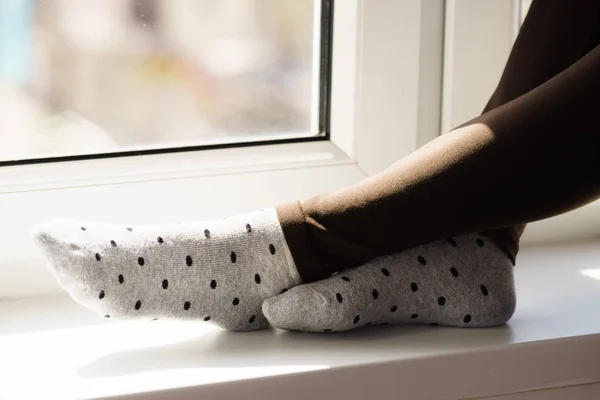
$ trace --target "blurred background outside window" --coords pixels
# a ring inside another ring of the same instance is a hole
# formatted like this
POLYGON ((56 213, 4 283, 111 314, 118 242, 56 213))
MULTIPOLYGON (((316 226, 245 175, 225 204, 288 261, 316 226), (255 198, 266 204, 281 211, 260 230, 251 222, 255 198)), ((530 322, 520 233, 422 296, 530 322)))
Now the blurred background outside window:
POLYGON ((321 4, 316 0, 0 0, 0 161, 192 146, 232 141, 250 141, 272 137, 294 137, 316 133, 314 103, 318 100, 318 68, 314 68, 315 53, 315 8, 321 4))

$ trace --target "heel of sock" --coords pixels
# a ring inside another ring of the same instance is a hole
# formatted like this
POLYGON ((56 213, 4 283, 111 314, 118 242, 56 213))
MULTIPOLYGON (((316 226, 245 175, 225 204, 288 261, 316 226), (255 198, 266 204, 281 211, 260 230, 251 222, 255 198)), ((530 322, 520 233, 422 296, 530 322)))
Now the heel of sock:
POLYGON ((515 312, 517 303, 517 298, 514 280, 514 266, 510 258, 498 247, 494 247, 487 252, 481 262, 482 269, 483 273, 482 278, 482 283, 479 288, 483 296, 482 315, 487 316, 476 326, 483 327, 491 327, 505 324, 511 319, 515 312))

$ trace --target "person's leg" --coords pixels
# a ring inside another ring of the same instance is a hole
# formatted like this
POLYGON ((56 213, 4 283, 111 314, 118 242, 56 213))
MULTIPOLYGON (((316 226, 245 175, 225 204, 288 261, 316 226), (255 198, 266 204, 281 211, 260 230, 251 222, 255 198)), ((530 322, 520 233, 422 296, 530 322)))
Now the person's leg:
POLYGON ((498 246, 477 234, 469 234, 451 239, 446 239, 419 246, 397 254, 376 258, 359 267, 343 271, 327 279, 308 284, 298 286, 283 294, 265 301, 263 305, 263 312, 271 324, 277 328, 317 332, 330 331, 344 331, 372 324, 434 324, 463 327, 486 327, 499 325, 509 321, 515 309, 516 299, 514 288, 512 262, 498 246))
MULTIPOLYGON (((299 204, 307 211, 307 215, 296 205, 285 205, 278 208, 287 238, 302 275, 306 281, 313 281, 326 277, 339 270, 358 265, 374 257, 422 243, 415 236, 423 235, 420 240, 440 238, 420 231, 406 240, 400 237, 396 244, 383 247, 383 243, 369 243, 381 236, 394 237, 394 233, 386 229, 382 231, 375 222, 378 218, 385 218, 391 207, 380 208, 376 197, 369 201, 360 202, 362 188, 369 185, 358 185, 342 194, 325 195, 299 204), (321 264, 316 258, 326 258, 321 264), (370 213, 376 216, 372 221, 369 217, 370 213), (339 201, 346 204, 335 204, 339 201)), ((552 78, 577 61, 600 42, 600 0, 585 0, 578 2, 568 2, 561 0, 534 0, 520 30, 498 85, 484 109, 485 113, 514 100, 552 78)), ((507 253, 514 263, 518 249, 519 238, 525 225, 504 227, 500 223, 501 229, 482 228, 507 253)), ((378 182, 400 192, 405 189, 401 183, 394 182, 394 176, 381 174, 378 182)), ((426 178, 419 188, 423 188, 433 181, 426 178)), ((411 221, 423 229, 426 222, 411 221)), ((418 172, 406 173, 408 180, 413 174, 418 180, 418 172)), ((460 233, 447 230, 448 234, 460 233)), ((413 232, 406 232, 407 237, 413 232)))
MULTIPOLYGON (((483 114, 513 100, 535 88, 553 77, 571 65, 600 43, 600 8, 598 0, 586 0, 578 2, 572 2, 560 0, 534 0, 531 5, 514 44, 497 87, 484 109, 483 114)), ((518 241, 526 225, 520 225, 488 232, 490 236, 514 259, 518 251, 518 241)))
POLYGON ((378 256, 394 253, 447 236, 517 225, 553 216, 577 208, 600 197, 600 125, 596 112, 600 107, 600 47, 596 47, 578 61, 551 79, 522 96, 499 107, 434 140, 382 172, 346 189, 277 207, 279 218, 297 266, 305 281, 323 279, 337 271, 360 265, 378 256))
POLYGON ((534 0, 531 5, 513 46, 497 87, 484 109, 484 113, 500 106, 526 93, 552 78, 570 66, 600 43, 600 0, 584 0, 576 2, 566 2, 562 0, 534 0))
POLYGON ((77 222, 50 222, 36 227, 35 239, 45 254, 58 281, 77 302, 109 318, 163 319, 168 318, 204 320, 230 330, 254 330, 269 326, 261 311, 262 301, 298 284, 301 280, 286 244, 274 210, 271 209, 220 220, 165 226, 129 227, 77 222))
MULTIPOLYGON (((600 42, 600 2, 596 0, 586 0, 579 2, 567 2, 560 0, 534 0, 522 25, 496 89, 484 109, 484 113, 508 103, 552 78, 574 63, 593 48, 600 42)), ((292 244, 293 253, 300 267, 300 271, 306 280, 310 281, 322 278, 342 268, 356 265, 367 260, 372 256, 382 254, 382 250, 372 249, 365 249, 348 242, 343 238, 335 238, 328 234, 327 241, 334 241, 333 250, 340 246, 344 259, 331 261, 322 267, 315 262, 314 251, 304 251, 306 242, 313 242, 315 247, 319 248, 319 238, 306 231, 304 224, 304 216, 293 207, 280 207, 280 214, 284 223, 286 235, 292 244)), ((506 252, 514 263, 518 249, 519 238, 524 228, 524 224, 484 232, 506 252)), ((330 211, 325 208, 317 215, 321 219, 334 220, 334 228, 343 230, 344 217, 339 221, 335 221, 340 215, 326 215, 330 211)), ((356 229, 357 221, 348 219, 349 230, 356 229)), ((371 232, 378 227, 369 225, 365 227, 371 232)), ((320 220, 314 222, 311 217, 309 224, 319 224, 320 220)), ((371 206, 368 212, 374 212, 375 207, 371 206)))

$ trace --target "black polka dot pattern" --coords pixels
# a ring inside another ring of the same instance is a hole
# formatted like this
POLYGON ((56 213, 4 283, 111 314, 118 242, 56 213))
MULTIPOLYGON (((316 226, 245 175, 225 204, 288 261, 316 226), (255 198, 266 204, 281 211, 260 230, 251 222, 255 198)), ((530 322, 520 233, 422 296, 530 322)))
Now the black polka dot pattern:
POLYGON ((84 231, 88 230, 84 227, 81 227, 82 232, 83 231, 84 231))
MULTIPOLYGON (((507 276, 507 281, 500 284, 495 283, 489 294, 485 284, 492 284, 486 279, 485 266, 488 261, 498 262, 498 268, 513 268, 508 259, 499 261, 503 253, 494 254, 496 246, 485 242, 482 249, 477 248, 476 240, 487 240, 475 234, 443 239, 409 251, 401 256, 378 259, 354 270, 344 271, 314 285, 317 297, 328 299, 329 310, 311 310, 310 314, 319 314, 313 323, 294 322, 282 320, 282 325, 278 325, 274 315, 274 326, 285 326, 283 323, 298 324, 299 330, 342 331, 366 326, 372 321, 374 326, 384 323, 430 324, 434 326, 461 326, 466 328, 494 326, 497 316, 484 296, 489 296, 495 300, 504 301, 503 297, 495 299, 496 295, 510 295, 512 277, 507 276), (471 256, 476 249, 477 258, 471 256), (506 261, 506 266, 500 263, 506 261)), ((298 300, 303 300, 300 290, 298 300)), ((269 309, 266 317, 271 318, 269 309)), ((315 317, 307 315, 308 319, 315 317)))
MULTIPOLYGON (((395 313, 393 320, 402 319, 406 322, 410 318, 411 322, 426 324, 433 320, 442 325, 470 324, 470 326, 486 326, 488 319, 485 298, 462 304, 465 300, 463 296, 478 296, 476 281, 485 280, 485 275, 480 275, 480 280, 471 259, 467 257, 463 260, 456 258, 438 258, 438 253, 429 251, 431 244, 420 248, 408 258, 398 257, 399 263, 404 263, 404 270, 400 268, 396 269, 394 262, 387 263, 386 260, 371 265, 368 273, 353 275, 353 278, 342 274, 337 275, 344 283, 332 278, 331 282, 336 282, 337 290, 327 291, 330 299, 332 293, 340 305, 338 309, 334 307, 332 312, 344 311, 344 327, 339 329, 335 324, 321 325, 320 330, 331 331, 346 330, 351 319, 357 328, 371 324, 373 311, 384 312, 387 306, 390 313, 395 313), (374 303, 367 302, 353 312, 354 296, 362 301, 369 300, 369 293, 374 303), (459 310, 464 304, 470 307, 457 315, 450 313, 456 306, 459 310), (353 280, 358 283, 365 277, 366 287, 352 285, 353 280), (398 293, 387 289, 393 289, 395 284, 398 293), (452 281, 465 287, 452 285, 452 281), (447 265, 455 260, 459 262, 449 265, 447 265), (447 304, 452 309, 444 308, 447 304), (411 291, 415 295, 410 295, 409 286, 411 291), (394 275, 390 274, 393 267, 394 275)), ((106 299, 107 293, 111 295, 106 302, 97 302, 108 307, 123 297, 125 307, 132 313, 131 309, 142 310, 142 297, 144 304, 143 315, 155 309, 166 315, 169 310, 160 308, 163 304, 152 304, 161 301, 161 296, 156 296, 159 283, 164 290, 163 299, 171 299, 170 293, 177 297, 180 282, 168 273, 161 276, 163 269, 159 256, 162 250, 177 247, 178 236, 169 234, 169 230, 156 233, 167 236, 148 235, 138 247, 138 253, 129 258, 129 265, 122 265, 115 273, 108 270, 106 279, 98 280, 99 285, 92 284, 96 289, 91 294, 91 300, 96 302, 95 295, 100 300, 106 299), (148 290, 154 290, 154 296, 149 297, 135 287, 140 283, 135 279, 137 273, 149 279, 148 290), (128 276, 127 289, 136 294, 133 298, 124 293, 126 272, 128 276), (145 251, 147 243, 154 243, 153 249, 145 251), (158 246, 166 243, 164 237, 169 238, 169 245, 162 247, 158 246), (140 269, 134 268, 136 258, 140 269), (113 286, 105 286, 109 281, 113 286), (121 286, 117 290, 117 281, 121 286), (151 259, 145 259, 152 255, 151 259), (136 301, 135 297, 141 299, 136 301), (124 272, 119 274, 119 270, 124 272)), ((222 321, 236 321, 241 322, 248 329, 255 329, 244 323, 263 323, 259 314, 253 315, 245 310, 254 310, 252 302, 254 297, 245 298, 242 307, 240 298, 235 296, 244 295, 245 287, 235 288, 238 282, 233 282, 233 288, 227 279, 220 279, 220 274, 213 275, 210 271, 213 262, 220 265, 216 268, 223 268, 228 265, 227 252, 232 263, 238 266, 229 266, 228 271, 235 272, 242 265, 247 272, 242 275, 236 274, 241 279, 240 284, 252 285, 252 269, 255 268, 254 280, 255 284, 262 284, 262 290, 269 290, 272 294, 278 291, 282 294, 287 292, 290 286, 285 280, 273 279, 266 266, 261 265, 261 259, 254 263, 246 258, 245 245, 238 246, 235 241, 229 249, 223 248, 220 256, 212 257, 210 252, 206 259, 203 253, 193 256, 180 253, 179 264, 185 256, 187 267, 194 265, 198 268, 188 270, 188 274, 196 271, 204 273, 197 279, 198 286, 206 288, 201 295, 209 293, 207 286, 216 294, 222 292, 230 293, 219 306, 233 314, 233 308, 244 313, 239 321, 239 315, 232 318, 226 318, 222 321), (248 261, 251 262, 249 272, 244 264, 248 261), (226 303, 231 300, 231 305, 226 303)), ((128 255, 130 248, 135 249, 136 242, 108 240, 105 236, 100 242, 87 244, 83 247, 88 256, 85 267, 95 267, 92 274, 100 274, 108 267, 118 266, 118 260, 128 255), (119 247, 126 247, 127 252, 122 255, 119 247)), ((454 254, 479 246, 478 257, 482 258, 491 250, 496 250, 496 245, 486 243, 483 234, 474 234, 465 239, 461 237, 448 237, 439 241, 439 250, 454 254)), ((252 236, 263 233, 258 225, 254 227, 242 220, 233 230, 236 240, 249 240, 254 243, 252 236)), ((257 257, 262 257, 262 263, 271 258, 266 253, 267 247, 271 256, 283 251, 278 245, 279 241, 274 240, 265 242, 256 249, 257 257)), ((206 314, 217 315, 217 321, 221 323, 221 314, 217 309, 198 307, 193 313, 195 318, 201 318, 207 321, 215 318, 206 314)), ((218 233, 213 242, 205 242, 203 246, 211 246, 215 240, 227 239, 227 232, 218 233)), ((184 310, 191 310, 191 302, 180 297, 181 303, 174 308, 183 306, 184 310)), ((479 287, 482 296, 491 296, 486 286, 482 283, 479 287)), ((491 297, 505 289, 496 283, 492 290, 491 297)), ((78 246, 70 244, 69 251, 79 250, 78 246)), ((121 236, 126 236, 122 226, 117 228, 121 236)), ((381 324, 380 315, 378 314, 373 324, 381 324)), ((106 316, 108 319, 112 310, 105 307, 106 316)), ((204 232, 207 239, 212 237, 207 228, 204 232)), ((184 271, 185 267, 180 264, 173 267, 184 271)), ((206 304, 199 299, 192 298, 196 303, 206 304)), ((196 239, 202 241, 202 229, 196 239)), ((133 236, 142 238, 142 231, 133 236)), ((73 231, 78 232, 79 227, 75 225, 73 231)), ((392 323, 392 315, 387 320, 392 323)), ((79 233, 82 238, 87 234, 79 233)), ((132 228, 125 228, 132 233, 132 228)), ((355 274, 351 270, 346 273, 355 274)), ((116 239, 122 238, 117 234, 116 239)), ((86 232, 85 227, 80 228, 86 232)))
POLYGON ((480 285, 480 289, 481 291, 484 296, 488 296, 489 293, 487 287, 484 285, 480 285))

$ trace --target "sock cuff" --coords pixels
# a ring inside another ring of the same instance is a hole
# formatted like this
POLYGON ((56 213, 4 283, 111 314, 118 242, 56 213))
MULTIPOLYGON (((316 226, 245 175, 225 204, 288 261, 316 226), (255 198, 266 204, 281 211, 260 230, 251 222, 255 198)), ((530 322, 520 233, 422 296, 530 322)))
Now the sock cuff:
POLYGON ((314 248, 311 244, 309 228, 306 222, 306 216, 299 201, 285 204, 279 205, 275 208, 276 213, 292 258, 295 263, 296 268, 304 283, 313 282, 324 278, 330 275, 324 275, 320 269, 321 262, 315 253, 314 248))
POLYGON ((265 220, 277 233, 283 243, 282 250, 284 253, 286 261, 286 268, 292 281, 293 285, 299 285, 304 282, 295 262, 289 247, 289 244, 286 239, 284 231, 275 208, 269 208, 261 211, 265 220))

